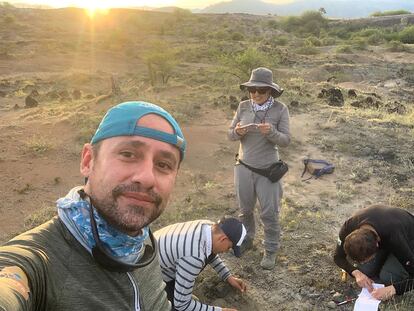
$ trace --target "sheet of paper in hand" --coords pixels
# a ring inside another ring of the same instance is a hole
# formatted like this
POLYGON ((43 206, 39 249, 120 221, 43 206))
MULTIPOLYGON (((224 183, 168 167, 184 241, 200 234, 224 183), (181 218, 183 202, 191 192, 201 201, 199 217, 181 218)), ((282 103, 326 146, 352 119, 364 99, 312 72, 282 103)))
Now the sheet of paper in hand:
POLYGON ((255 132, 259 131, 259 129, 258 124, 254 123, 251 123, 244 125, 239 128, 244 129, 246 129, 248 133, 249 132, 255 132))
MULTIPOLYGON (((354 311, 377 311, 379 305, 381 301, 376 299, 372 297, 369 291, 365 288, 363 288, 358 298, 355 303, 354 307, 354 311)), ((373 283, 373 284, 374 289, 381 288, 385 286, 382 284, 373 283)))

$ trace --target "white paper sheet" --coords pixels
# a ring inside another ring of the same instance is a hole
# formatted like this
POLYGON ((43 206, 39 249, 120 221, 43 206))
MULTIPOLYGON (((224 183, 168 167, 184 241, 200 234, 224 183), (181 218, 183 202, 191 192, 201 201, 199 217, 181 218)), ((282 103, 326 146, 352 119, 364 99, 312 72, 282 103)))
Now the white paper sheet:
MULTIPOLYGON (((372 297, 368 290, 365 288, 363 288, 358 298, 355 303, 354 307, 354 311, 377 311, 378 309, 379 304, 381 301, 376 299, 372 297)), ((373 283, 373 288, 375 289, 384 287, 384 285, 382 284, 373 283)))

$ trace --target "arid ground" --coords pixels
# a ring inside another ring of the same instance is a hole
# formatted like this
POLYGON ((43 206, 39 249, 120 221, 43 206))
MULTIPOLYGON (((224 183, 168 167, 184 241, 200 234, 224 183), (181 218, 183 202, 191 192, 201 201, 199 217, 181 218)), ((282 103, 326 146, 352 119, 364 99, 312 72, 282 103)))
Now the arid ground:
MULTIPOLYGON (((42 10, 0 8, 0 243, 44 221, 55 213, 55 201, 72 187, 84 183, 78 169, 81 146, 89 140, 104 112, 112 105, 126 100, 142 100, 156 103, 171 111, 182 124, 188 143, 188 152, 180 170, 174 195, 169 207, 156 223, 155 228, 171 223, 201 218, 217 220, 224 214, 238 216, 238 210, 233 185, 233 167, 238 145, 226 139, 226 132, 238 102, 244 95, 237 86, 248 78, 248 70, 236 72, 233 64, 246 65, 240 60, 244 51, 251 49, 250 66, 266 65, 272 68, 276 81, 286 90, 280 99, 290 108, 292 144, 280 150, 281 156, 289 165, 289 172, 283 179, 284 197, 281 209, 282 242, 274 271, 263 271, 259 265, 262 253, 261 230, 255 240, 255 247, 238 260, 229 254, 223 256, 231 270, 248 282, 248 292, 240 295, 221 282, 210 268, 199 277, 197 293, 202 300, 212 304, 246 310, 352 310, 352 303, 338 308, 333 301, 355 296, 358 290, 352 281, 340 282, 340 271, 331 260, 340 224, 356 210, 373 203, 384 203, 414 211, 414 47, 407 44, 396 52, 384 42, 346 47, 341 39, 319 46, 302 45, 304 38, 278 28, 272 16, 230 15, 194 15, 184 12, 160 13, 118 10, 91 20, 80 10, 42 10), (303 159, 307 157, 324 159, 335 164, 334 174, 302 181, 303 159)), ((408 295, 385 304, 384 310, 409 310, 414 301, 408 295)))

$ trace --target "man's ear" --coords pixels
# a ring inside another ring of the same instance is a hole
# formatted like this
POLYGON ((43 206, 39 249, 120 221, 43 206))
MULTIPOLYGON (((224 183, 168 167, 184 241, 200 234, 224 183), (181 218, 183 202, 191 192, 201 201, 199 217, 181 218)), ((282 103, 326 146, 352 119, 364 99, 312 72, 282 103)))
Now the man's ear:
POLYGON ((221 234, 220 232, 219 238, 220 243, 221 242, 227 240, 228 238, 226 234, 222 232, 221 234))
POLYGON ((94 160, 93 153, 93 149, 91 144, 90 143, 86 143, 83 147, 82 149, 80 167, 80 171, 81 173, 84 177, 88 177, 92 169, 93 165, 93 158, 94 160))

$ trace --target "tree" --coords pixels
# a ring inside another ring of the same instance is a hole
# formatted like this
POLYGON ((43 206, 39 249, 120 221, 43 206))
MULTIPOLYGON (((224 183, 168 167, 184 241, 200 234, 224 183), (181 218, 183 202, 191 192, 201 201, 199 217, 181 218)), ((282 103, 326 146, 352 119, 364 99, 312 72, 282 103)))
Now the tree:
POLYGON ((225 73, 231 74, 237 77, 240 81, 248 79, 252 70, 258 67, 264 66, 268 66, 268 61, 267 57, 263 52, 259 51, 255 48, 251 47, 236 54, 230 54, 222 56, 220 60, 224 67, 222 70, 225 73))
POLYGON ((163 85, 167 84, 171 76, 172 76, 173 70, 178 63, 177 58, 176 51, 170 47, 167 43, 160 41, 155 41, 151 43, 151 44, 149 49, 145 52, 144 58, 148 68, 150 84, 154 86, 159 78, 163 85))

